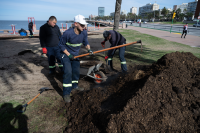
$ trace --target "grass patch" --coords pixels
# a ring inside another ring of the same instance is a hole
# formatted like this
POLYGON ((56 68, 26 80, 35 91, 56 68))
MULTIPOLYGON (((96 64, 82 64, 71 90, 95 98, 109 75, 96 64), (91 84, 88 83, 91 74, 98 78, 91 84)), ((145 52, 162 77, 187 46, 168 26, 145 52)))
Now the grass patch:
MULTIPOLYGON (((136 44, 128 46, 126 48, 125 59, 126 57, 127 64, 147 65, 154 63, 164 55, 170 53, 178 51, 181 52, 190 52, 194 54, 195 56, 199 58, 200 56, 200 48, 195 47, 191 47, 187 45, 175 42, 170 41, 147 34, 143 34, 137 31, 124 29, 120 29, 119 31, 126 39, 126 43, 134 42, 135 41, 142 40, 142 44, 143 50, 141 53, 141 44, 136 44)), ((117 61, 117 63, 121 63, 120 62, 118 58, 118 51, 117 51, 114 56, 113 62, 117 61)))
MULTIPOLYGON (((172 22, 154 22, 156 24, 156 23, 163 24, 172 24, 172 22)), ((174 23, 173 21, 173 24, 181 24, 185 25, 185 23, 181 22, 176 22, 174 23)), ((188 23, 188 25, 193 25, 195 23, 188 23)), ((149 22, 149 23, 153 23, 153 22, 149 22)))

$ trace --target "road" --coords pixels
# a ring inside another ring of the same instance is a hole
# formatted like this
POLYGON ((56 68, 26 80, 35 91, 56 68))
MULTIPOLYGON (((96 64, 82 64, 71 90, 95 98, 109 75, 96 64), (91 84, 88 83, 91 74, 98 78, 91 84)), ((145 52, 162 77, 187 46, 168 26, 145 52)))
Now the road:
MULTIPOLYGON (((170 31, 170 28, 171 30, 171 25, 157 24, 147 24, 149 23, 145 24, 141 23, 141 27, 151 28, 161 30, 170 31)), ((192 27, 190 24, 188 27, 188 35, 191 35, 200 36, 200 27, 192 27)), ((182 33, 183 27, 183 25, 174 25, 173 24, 172 29, 171 31, 174 32, 182 33)), ((132 26, 138 26, 139 28, 139 24, 137 23, 132 23, 132 26)), ((126 23, 129 25, 131 25, 131 23, 126 23)))

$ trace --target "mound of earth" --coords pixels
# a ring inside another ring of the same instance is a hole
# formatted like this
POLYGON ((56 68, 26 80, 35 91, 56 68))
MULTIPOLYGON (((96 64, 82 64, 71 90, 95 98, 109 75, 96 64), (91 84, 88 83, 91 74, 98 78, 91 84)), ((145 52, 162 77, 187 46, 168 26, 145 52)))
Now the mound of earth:
POLYGON ((104 132, 112 133, 121 132, 191 132, 200 132, 200 59, 189 53, 184 53, 176 52, 165 55, 155 63, 150 66, 145 66, 137 68, 125 75, 121 75, 115 80, 111 82, 109 86, 102 88, 94 88, 87 91, 76 93, 72 96, 72 102, 63 107, 63 110, 66 109, 66 118, 68 119, 69 123, 66 128, 66 132, 93 132, 97 133, 104 132))

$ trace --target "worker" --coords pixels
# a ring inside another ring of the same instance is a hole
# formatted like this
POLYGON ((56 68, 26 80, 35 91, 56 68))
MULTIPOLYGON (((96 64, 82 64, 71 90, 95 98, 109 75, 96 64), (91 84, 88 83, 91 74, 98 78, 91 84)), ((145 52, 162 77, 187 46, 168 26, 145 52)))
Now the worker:
POLYGON ((48 23, 46 23, 40 27, 39 35, 40 43, 42 48, 42 52, 43 54, 47 54, 49 66, 49 74, 54 74, 55 72, 55 67, 56 69, 55 63, 57 58, 58 65, 61 71, 63 66, 61 62, 60 51, 60 49, 58 45, 59 42, 61 37, 61 33, 59 27, 56 25, 57 21, 56 17, 55 16, 51 16, 47 22, 48 23))
POLYGON ((183 31, 181 37, 181 39, 184 34, 185 34, 184 39, 186 37, 188 28, 188 24, 187 22, 185 26, 184 24, 183 31))
POLYGON ((71 101, 70 95, 71 91, 72 91, 78 90, 83 92, 84 88, 78 86, 78 82, 80 73, 80 62, 78 58, 74 58, 74 56, 77 56, 81 47, 82 43, 84 45, 90 54, 91 56, 93 53, 91 49, 87 39, 87 32, 85 29, 85 25, 89 24, 87 22, 86 24, 85 17, 81 15, 78 15, 74 17, 74 25, 75 27, 70 28, 64 32, 60 42, 59 45, 59 46, 61 50, 61 58, 63 65, 63 98, 66 103, 72 102, 71 101))
MULTIPOLYGON (((119 33, 113 30, 109 30, 111 31, 104 31, 103 34, 104 38, 105 38, 103 42, 100 43, 105 47, 105 42, 109 40, 109 41, 111 45, 110 47, 112 47, 120 45, 126 44, 126 39, 119 33)), ((126 47, 122 47, 120 48, 119 49, 119 56, 121 63, 121 69, 123 73, 126 73, 127 72, 127 68, 126 61, 124 57, 124 55, 126 47)), ((105 59, 108 60, 108 65, 110 70, 112 71, 116 71, 113 67, 112 59, 117 49, 112 49, 114 50, 109 50, 107 56, 106 55, 105 59)))
POLYGON ((33 31, 32 33, 33 26, 33 22, 29 22, 28 26, 30 34, 29 37, 32 38, 33 36, 33 31))

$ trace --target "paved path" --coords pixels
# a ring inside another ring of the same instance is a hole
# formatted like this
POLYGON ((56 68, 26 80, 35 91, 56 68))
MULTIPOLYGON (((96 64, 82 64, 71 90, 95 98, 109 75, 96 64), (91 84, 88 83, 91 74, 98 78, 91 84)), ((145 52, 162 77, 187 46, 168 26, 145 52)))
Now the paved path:
MULTIPOLYGON (((158 30, 145 28, 130 26, 129 25, 127 29, 130 29, 138 31, 142 33, 147 34, 161 38, 171 41, 180 43, 188 45, 192 47, 200 47, 200 37, 198 36, 189 35, 187 34, 186 38, 181 38, 181 34, 177 33, 170 32, 158 30)), ((199 34, 200 36, 200 33, 199 34)))

